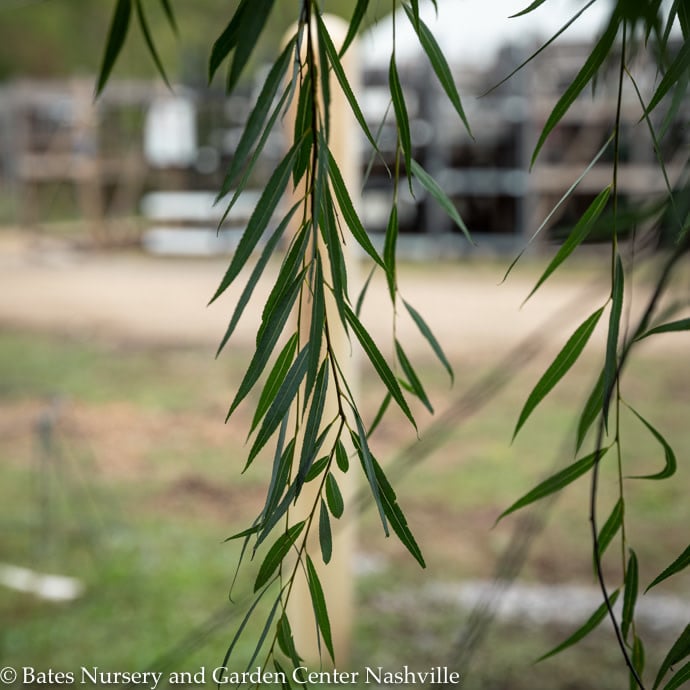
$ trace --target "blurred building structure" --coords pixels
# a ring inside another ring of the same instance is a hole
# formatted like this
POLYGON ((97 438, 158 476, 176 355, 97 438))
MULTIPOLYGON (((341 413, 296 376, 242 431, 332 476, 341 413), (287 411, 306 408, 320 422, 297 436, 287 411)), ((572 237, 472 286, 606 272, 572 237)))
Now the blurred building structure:
MULTIPOLYGON (((584 62, 594 38, 603 30, 610 9, 607 3, 594 3, 556 42, 506 82, 499 82, 566 23, 585 3, 557 0, 523 17, 506 19, 516 9, 513 0, 438 0, 438 16, 432 2, 421 2, 421 13, 449 60, 472 131, 471 137, 446 98, 402 9, 396 16, 396 56, 410 117, 414 156, 447 192, 481 247, 510 250, 523 245, 608 141, 616 113, 617 65, 615 58, 597 78, 596 93, 585 90, 550 136, 531 172, 530 160, 538 135, 556 102, 584 62)), ((173 230, 196 228, 197 251, 232 250, 264 183, 285 149, 279 127, 270 138, 250 181, 250 190, 225 223, 220 246, 212 239, 224 208, 212 204, 261 84, 260 74, 253 85, 227 99, 222 92, 178 87, 173 94, 159 84, 113 81, 95 104, 91 80, 75 80, 58 83, 17 82, 0 87, 0 181, 13 192, 20 224, 35 224, 47 211, 45 189, 66 188, 78 215, 87 220, 96 241, 119 241, 109 229, 109 218, 141 215, 156 232, 148 235, 151 246, 169 242, 173 230)), ((386 83, 393 35, 389 22, 379 22, 363 37, 364 89, 359 95, 372 131, 379 131, 381 156, 372 157, 362 140, 362 167, 366 170, 362 216, 373 236, 385 230, 391 196, 390 170, 394 159, 396 132, 386 83)), ((665 185, 635 91, 628 83, 623 94, 620 190, 624 200, 652 200, 665 192, 665 185)), ((471 251, 458 229, 420 188, 404 185, 399 212, 403 240, 417 255, 447 255, 471 251)), ((542 233, 543 240, 556 239, 611 180, 611 150, 606 150, 542 233)), ((687 127, 666 133, 663 154, 672 185, 686 165, 690 143, 687 127)), ((638 63, 637 77, 642 96, 648 99, 659 76, 655 62, 638 63)), ((660 126, 664 112, 653 114, 660 126)), ((690 116, 690 103, 679 104, 690 116)))

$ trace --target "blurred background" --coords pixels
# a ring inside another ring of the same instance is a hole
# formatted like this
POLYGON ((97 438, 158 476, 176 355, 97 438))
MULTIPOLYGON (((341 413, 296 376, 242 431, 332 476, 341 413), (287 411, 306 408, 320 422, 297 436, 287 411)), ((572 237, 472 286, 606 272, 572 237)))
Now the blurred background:
MULTIPOLYGON (((217 360, 214 356, 239 293, 236 287, 207 307, 264 184, 285 150, 279 127, 271 136, 246 192, 216 232, 225 207, 212 205, 282 35, 293 19, 294 3, 278 1, 252 63, 237 91, 227 98, 221 80, 206 84, 208 49, 230 14, 218 0, 173 3, 181 33, 177 39, 154 2, 148 18, 174 89, 162 85, 135 25, 104 95, 94 104, 94 89, 112 2, 0 0, 0 664, 71 671, 83 665, 119 670, 190 670, 218 665, 244 611, 254 578, 241 574, 230 606, 226 599, 239 551, 223 539, 249 525, 261 507, 270 473, 268 456, 242 477, 251 404, 223 425, 227 407, 251 356, 256 326, 281 258, 275 259, 232 343, 217 360)), ((402 14, 397 21, 397 58, 410 117, 415 158, 442 184, 478 243, 473 248, 423 190, 401 185, 400 290, 431 325, 457 371, 453 388, 425 343, 402 317, 397 328, 427 386, 437 415, 419 409, 420 439, 393 410, 371 440, 378 457, 385 463, 429 567, 422 572, 396 541, 385 539, 370 507, 362 509, 353 564, 358 602, 350 668, 447 666, 462 672, 464 688, 621 688, 627 681, 612 633, 604 626, 574 650, 535 666, 533 661, 577 627, 600 604, 591 567, 586 481, 571 487, 554 503, 494 525, 499 513, 536 483, 573 458, 578 413, 600 370, 606 342, 600 326, 587 352, 511 443, 515 421, 528 393, 578 323, 608 298, 609 224, 606 214, 586 245, 521 309, 522 304, 561 240, 610 179, 612 150, 606 146, 615 114, 616 60, 564 117, 529 173, 532 148, 555 102, 578 71, 606 17, 607 3, 596 3, 556 44, 507 82, 488 92, 563 25, 580 5, 560 0, 529 16, 507 21, 516 3, 440 2, 438 22, 428 2, 421 11, 450 61, 475 139, 471 139, 442 93, 402 14), (504 272, 557 202, 599 153, 598 163, 551 219, 505 283, 504 272)), ((638 554, 644 586, 687 546, 688 428, 689 377, 686 335, 672 334, 642 345, 625 378, 625 397, 668 438, 680 462, 673 482, 627 482, 629 540, 638 554)), ((362 221, 381 247, 392 193, 386 166, 394 161, 395 131, 386 88, 392 31, 382 3, 373 3, 361 44, 360 102, 372 131, 379 131, 383 159, 373 160, 361 141, 362 221)), ((632 87, 623 96, 620 186, 623 209, 660 200, 666 187, 632 87)), ((640 630, 653 668, 690 618, 690 578, 680 575, 640 603, 640 630)), ((656 276, 673 226, 638 224, 638 269, 630 286, 633 321, 656 276)), ((648 474, 663 466, 663 449, 632 414, 623 413, 624 446, 630 475, 648 474)), ((687 166, 690 104, 685 100, 669 125, 662 152, 673 185, 687 166)), ((362 318, 386 350, 392 323, 384 281, 374 279, 362 318)), ((384 395, 364 369, 360 389, 366 418, 372 419, 384 395)), ((618 496, 614 464, 603 467, 601 515, 607 516, 618 496)), ((652 91, 658 68, 641 54, 634 67, 642 94, 652 91)), ((690 274, 686 265, 676 273, 667 299, 687 305, 690 274)), ((620 546, 613 544, 605 567, 612 584, 620 579, 620 546)), ((326 10, 349 17, 351 2, 327 2, 326 10)), ((251 629, 238 657, 247 660, 253 648, 251 629)))

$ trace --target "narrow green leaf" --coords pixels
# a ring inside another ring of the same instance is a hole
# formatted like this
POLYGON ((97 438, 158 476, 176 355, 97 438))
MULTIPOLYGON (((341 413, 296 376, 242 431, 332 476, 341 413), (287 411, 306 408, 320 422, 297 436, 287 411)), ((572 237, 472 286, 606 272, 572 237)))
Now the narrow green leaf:
POLYGON ((237 325, 251 297, 256 286, 295 212, 300 205, 298 201, 288 212, 267 242, 239 298, 231 319, 229 324, 218 348, 216 354, 217 358, 234 332, 237 325))
POLYGON ((329 514, 325 503, 322 498, 320 504, 319 529, 319 540, 323 561, 326 565, 330 562, 332 554, 332 537, 329 514))
POLYGON ((313 463, 310 468, 305 477, 304 484, 309 483, 313 481, 321 475, 329 463, 330 457, 327 455, 320 458, 313 463))
POLYGON ((96 92, 96 96, 100 95, 104 88, 110 76, 111 71, 124 44, 128 30, 131 14, 132 0, 117 0, 108 32, 105 49, 97 81, 96 92))
POLYGON ((349 467, 349 459, 348 454, 341 440, 338 440, 336 444, 335 455, 337 464, 340 470, 344 473, 348 471, 349 467))
POLYGON ((402 543, 423 569, 427 567, 421 551, 411 531, 408 526, 407 521, 397 501, 396 495, 392 487, 384 473, 379 463, 373 459, 376 478, 378 483, 384 511, 394 531, 402 543))
POLYGON ((641 340, 652 335, 664 333, 684 331, 690 330, 690 318, 686 318, 660 325, 645 332, 636 338, 636 340, 641 340))
POLYGON ((684 684, 690 681, 690 662, 679 669, 664 687, 663 690, 676 690, 679 688, 684 687, 684 684))
POLYGON ((300 521, 287 529, 287 531, 281 534, 269 550, 260 566, 254 586, 254 592, 258 591, 264 584, 266 584, 282 562, 301 533, 305 525, 305 521, 300 521))
POLYGON ((514 18, 530 13, 544 3, 547 0, 535 0, 531 4, 521 11, 515 14, 509 16, 510 19, 514 18))
POLYGON ((412 151, 412 146, 409 119, 402 88, 393 53, 390 58, 389 71, 389 86, 396 119, 398 134, 405 161, 405 169, 408 175, 411 184, 411 177, 409 173, 411 169, 412 151))
POLYGON ((633 622, 636 603, 637 602, 639 578, 637 557, 634 551, 630 548, 630 555, 627 565, 625 581, 623 607, 621 625, 621 630, 623 638, 627 640, 629 630, 633 622))
POLYGON ((521 412, 513 436, 513 440, 521 428, 536 407, 556 385, 578 359, 592 334, 603 312, 603 306, 587 318, 575 331, 531 392, 521 412))
POLYGON ((610 53, 618 31, 620 20, 618 13, 614 12, 608 26, 596 45, 591 51, 583 66, 554 107, 543 128, 531 158, 530 168, 533 166, 546 139, 560 121, 582 91, 598 71, 610 53))
POLYGON ((326 498, 330 511, 337 520, 343 515, 344 509, 344 503, 343 498, 336 480, 333 474, 330 473, 327 475, 325 488, 326 492, 326 498))
POLYGON ((418 162, 412 159, 411 164, 411 169, 412 173, 439 204, 460 229, 471 244, 475 244, 467 227, 458 212, 455 206, 432 176, 427 173, 418 162))
POLYGON ((348 31, 342 46, 339 52, 339 56, 342 57, 356 36, 362 21, 365 15, 369 5, 369 0, 358 0, 348 25, 348 31))
POLYGON ((690 654, 690 625, 688 625, 674 643, 661 665, 658 672, 652 690, 656 690, 663 678, 670 668, 680 662, 690 654))
POLYGON ((257 537, 254 549, 255 553, 266 538, 271 534, 273 529, 286 515, 296 496, 297 492, 297 485, 294 481, 289 487, 273 511, 267 514, 265 519, 261 526, 261 530, 257 537))
POLYGON ((270 400, 271 404, 265 415, 263 422, 251 449, 245 466, 246 470, 286 416, 292 403, 297 395, 302 381, 306 373, 307 361, 310 347, 308 342, 292 363, 276 392, 274 397, 270 400))
POLYGON ((452 382, 454 382, 454 372, 443 350, 427 324, 417 310, 412 307, 409 303, 403 300, 404 305, 420 332, 429 344, 439 360, 445 368, 452 382))
POLYGON ((447 96, 463 123, 469 135, 473 136, 466 116, 449 66, 444 55, 432 33, 421 19, 415 17, 412 11, 407 5, 402 4, 412 25, 439 81, 447 96))
POLYGON ((661 582, 683 570, 690 565, 690 546, 688 546, 680 556, 675 560, 654 579, 648 586, 645 591, 645 593, 650 589, 661 583, 661 582))
POLYGON ((150 54, 162 79, 169 88, 172 88, 168 79, 162 62, 155 46, 142 5, 142 0, 135 0, 136 11, 140 27, 150 54))
POLYGON ((312 282, 312 304, 309 340, 311 348, 305 385, 305 407, 317 374, 321 352, 321 347, 325 325, 325 308, 324 279, 321 264, 320 254, 316 256, 315 267, 312 282))
POLYGON ((235 48, 226 81, 226 89, 229 94, 235 87, 258 42, 261 34, 267 23, 268 18, 272 10, 275 0, 252 0, 251 9, 243 17, 235 48))
MULTIPOLYGON (((237 178, 262 131, 279 87, 284 83, 285 74, 291 62, 292 54, 294 50, 294 40, 291 40, 274 63, 266 79, 254 106, 249 116, 225 176, 218 195, 218 199, 226 195, 235 183, 237 178)), ((294 141, 301 140, 297 136, 294 141)), ((270 121, 268 126, 273 127, 270 121)))
POLYGON ((398 221, 397 204, 392 206, 385 235, 384 250, 384 261, 386 265, 386 276, 391 300, 394 304, 397 290, 396 265, 396 249, 398 233, 398 221))
POLYGON ((624 511, 624 504, 623 500, 619 498, 607 520, 602 527, 598 536, 598 552, 600 560, 610 543, 621 528, 624 511))
POLYGON ((265 504, 261 514, 262 519, 265 521, 271 516, 283 495, 288 484, 292 467, 296 442, 294 436, 284 447, 285 436, 290 417, 286 416, 282 424, 273 460, 271 481, 267 493, 265 504))
POLYGON ((576 454, 580 449, 588 431, 598 416, 602 412, 603 404, 604 374, 603 368, 582 411, 578 424, 576 444, 576 454))
POLYGON ((160 0, 162 7, 167 19, 170 26, 175 34, 178 34, 179 32, 174 13, 170 4, 169 0, 160 0))
POLYGON ((222 541, 227 542, 242 538, 245 538, 257 533, 261 529, 262 525, 259 523, 257 523, 248 528, 230 536, 222 541))
MULTIPOLYGON (((319 69, 320 85, 321 88, 320 113, 322 120, 321 127, 318 127, 319 134, 323 134, 325 141, 330 141, 330 75, 327 67, 328 63, 328 57, 326 49, 326 43, 329 37, 324 35, 326 31, 325 25, 319 22, 317 25, 318 64, 324 68, 319 69)), ((316 128, 316 123, 313 124, 316 128)))
POLYGON ((302 281, 302 276, 298 276, 290 287, 285 293, 274 310, 273 315, 262 335, 261 339, 257 344, 253 357, 227 414, 226 421, 229 419, 235 409, 246 396, 258 380, 274 350, 276 344, 291 313, 299 292, 302 281))
POLYGON ((213 303, 229 286, 240 273, 263 234, 278 204, 281 200, 289 179, 291 170, 297 150, 297 143, 288 152, 271 176, 252 214, 225 275, 210 302, 213 303))
POLYGON ((317 441, 322 421, 324 408, 328 390, 328 381, 329 361, 325 359, 319 371, 317 376, 311 401, 311 405, 305 428, 299 465, 297 479, 298 485, 303 482, 321 446, 317 441))
POLYGON ((286 377, 291 367, 298 343, 298 336, 295 332, 288 340, 278 357, 268 377, 256 408, 250 429, 250 435, 256 428, 256 427, 270 407, 286 377))
POLYGON ((345 303, 349 301, 347 269, 343 252, 343 245, 338 230, 332 196, 328 193, 323 195, 322 202, 322 212, 320 218, 320 226, 327 250, 332 281, 332 293, 338 312, 339 317, 347 334, 347 329, 345 317, 345 303))
POLYGON ((392 399, 391 393, 387 392, 374 418, 369 426, 367 433, 367 438, 370 438, 384 417, 386 411, 392 399))
POLYGON ((685 74, 690 68, 690 43, 686 39, 681 45, 680 49, 673 62, 667 70, 648 105, 645 114, 649 115, 663 99, 672 87, 680 83, 685 74))
POLYGON ((313 139, 311 135, 312 127, 313 93, 311 85, 312 72, 308 70, 305 74, 300 84, 295 117, 293 136, 294 141, 302 140, 303 142, 293 168, 293 183, 296 187, 309 167, 313 139))
POLYGON ((216 71, 232 50, 236 47, 238 39, 244 24, 244 16, 251 4, 250 0, 242 0, 233 15, 230 21, 217 40, 213 43, 209 61, 209 71, 208 80, 211 82, 216 71))
POLYGON ((396 338, 395 344, 398 360, 412 390, 416 396, 433 415, 434 412, 433 408, 423 387, 422 384, 398 340, 396 338))
POLYGON ((276 627, 277 633, 276 639, 281 650, 293 663, 295 667, 299 665, 301 660, 295 646, 294 639, 289 620, 287 615, 283 614, 279 620, 276 627))
MULTIPOLYGON (((604 619, 609 611, 604 601, 597 609, 589 619, 574 633, 562 643, 544 655, 537 659, 535 663, 542 661, 557 654, 580 641, 600 624, 604 619)), ((611 594, 609 598, 612 607, 619 596, 619 591, 617 590, 611 594)))
MULTIPOLYGON (((370 131, 358 102, 353 92, 341 63, 340 59, 324 24, 320 13, 316 14, 319 35, 322 43, 328 57, 329 62, 354 115, 364 133, 374 149, 378 152, 378 146, 370 131)), ((322 66, 323 70, 327 66, 322 66)))
POLYGON ((250 672, 253 665, 263 646, 272 624, 281 601, 281 597, 276 597, 270 611, 263 628, 254 646, 254 650, 246 666, 246 672, 250 672))
POLYGON ((637 476, 631 477, 637 479, 644 479, 659 480, 669 478, 675 474, 677 466, 677 462, 675 454, 672 448, 658 430, 654 427, 634 409, 628 405, 628 407, 633 413, 646 427, 663 448, 665 456, 665 467, 659 472, 651 475, 637 476))
MULTIPOLYGON (((638 678, 642 678, 645 665, 645 654, 643 642, 636 634, 633 641, 632 659, 631 660, 637 674, 638 678)), ((629 673, 630 690, 638 690, 639 686, 638 685, 637 680, 632 672, 629 673)))
POLYGON ((600 461, 609 449, 605 448, 594 452, 576 461, 564 469, 558 472, 539 484, 514 503, 499 516, 497 522, 513 512, 541 499, 564 488, 586 473, 594 466, 595 462, 600 461))
POLYGON ((340 211, 347 225, 355 239, 364 250, 381 268, 386 269, 386 265, 379 255, 370 240, 354 208, 352 201, 334 157, 333 157, 329 150, 329 174, 340 211))
POLYGON ((372 266, 368 276, 361 290, 356 303, 355 312, 358 318, 361 316, 361 312, 367 292, 373 276, 377 266, 372 266))
POLYGON ((618 252, 615 261, 614 274, 612 292, 612 303, 609 322, 604 370, 603 409, 604 424, 608 427, 608 412, 613 388, 616 380, 618 369, 618 343, 624 294, 624 272, 621 258, 618 252))
POLYGON ((356 336, 379 376, 396 402, 415 428, 416 430, 416 423, 409 407, 403 396, 402 392, 396 379, 388 364, 371 337, 349 306, 345 304, 345 315, 356 336))
POLYGON ((556 255, 541 276, 525 300, 526 303, 538 289, 575 249, 579 246, 589 233, 597 219, 605 207, 610 195, 611 190, 608 186, 598 195, 578 221, 566 240, 562 245, 556 255))
POLYGON ((332 660, 335 661, 330 623, 323 590, 316 570, 311 559, 307 553, 306 560, 307 574, 308 584, 316 621, 321 632, 322 637, 332 660))
POLYGON ((366 433, 360 417, 357 410, 353 408, 357 430, 356 434, 353 432, 351 436, 355 449, 356 449, 369 484, 382 524, 385 536, 389 536, 388 523, 381 499, 379 485, 376 475, 373 458, 368 445, 366 433))
MULTIPOLYGON (((291 675, 280 663, 274 656, 273 661, 275 670, 279 675, 276 677, 280 678, 280 684, 281 690, 292 690, 292 685, 290 681, 291 675)), ((300 665, 300 660, 293 664, 295 668, 300 665)), ((303 683, 301 687, 304 687, 303 683)))

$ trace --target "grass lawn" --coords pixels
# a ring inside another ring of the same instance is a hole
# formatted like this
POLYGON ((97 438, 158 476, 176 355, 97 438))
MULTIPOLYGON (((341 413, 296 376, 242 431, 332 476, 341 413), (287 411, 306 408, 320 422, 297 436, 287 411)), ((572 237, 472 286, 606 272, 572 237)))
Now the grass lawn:
MULTIPOLYGON (((81 578, 86 594, 71 603, 54 603, 0 587, 0 665, 74 670, 83 665, 131 671, 162 665, 167 672, 217 667, 240 619, 227 597, 240 546, 223 538, 249 525, 260 508, 269 474, 267 456, 258 459, 251 471, 241 477, 250 410, 244 405, 228 426, 223 421, 232 389, 239 383, 249 352, 235 352, 216 361, 205 348, 166 349, 104 344, 14 331, 0 334, 0 562, 81 578)), ((454 666, 453 647, 467 620, 466 611, 425 600, 420 594, 428 583, 490 577, 519 517, 511 516, 494 528, 498 514, 545 476, 573 459, 576 410, 591 386, 596 354, 588 354, 534 414, 513 444, 510 440, 519 409, 548 361, 528 365, 481 410, 452 419, 440 445, 395 480, 400 501, 427 559, 428 569, 422 572, 395 539, 384 539, 375 511, 366 510, 359 524, 359 551, 379 566, 357 578, 358 613, 351 667, 454 666)), ((676 451, 680 466, 673 482, 626 481, 629 539, 640 560, 640 583, 645 585, 686 547, 690 521, 687 410, 690 375, 685 358, 652 352, 631 363, 623 394, 663 432, 676 451)), ((461 687, 512 690, 532 688, 621 688, 628 684, 610 632, 601 628, 581 646, 535 667, 531 662, 569 633, 565 629, 516 622, 495 624, 474 655, 461 687)), ((533 543, 520 579, 547 583, 593 584, 587 515, 588 485, 586 478, 566 491, 549 511, 547 527, 533 543)), ((663 449, 631 414, 624 414, 622 427, 627 475, 650 473, 663 467, 663 449)), ((451 391, 434 361, 417 362, 440 414, 494 362, 480 357, 468 367, 458 362, 456 387, 451 391)), ((410 426, 393 413, 381 426, 372 443, 379 458, 397 474, 396 456, 416 438, 410 426)), ((609 457, 602 466, 601 521, 616 500, 615 457, 609 457)), ((261 626, 261 613, 238 650, 233 668, 242 669, 261 626)), ((362 394, 366 413, 374 415, 381 394, 365 375, 362 394)), ((605 564, 612 583, 618 584, 621 549, 614 541, 605 564)), ((235 598, 242 602, 250 591, 255 563, 241 572, 235 598)), ((663 593, 687 596, 690 580, 686 574, 665 583, 663 593)), ((651 635, 648 653, 652 666, 673 640, 651 635)), ((420 413, 421 442, 434 436, 433 417, 420 413)))

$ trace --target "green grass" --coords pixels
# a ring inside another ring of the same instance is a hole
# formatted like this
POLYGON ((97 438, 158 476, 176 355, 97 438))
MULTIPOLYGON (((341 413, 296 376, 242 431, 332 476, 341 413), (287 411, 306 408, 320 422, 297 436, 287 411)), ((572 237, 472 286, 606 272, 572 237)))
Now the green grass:
MULTIPOLYGON (((243 356, 224 360, 222 382, 211 353, 199 350, 141 349, 15 332, 0 335, 0 406, 15 421, 0 433, 0 560, 82 578, 87 594, 71 604, 48 603, 5 589, 0 590, 0 662, 68 670, 84 665, 123 670, 143 669, 173 648, 175 652, 167 670, 194 670, 218 665, 239 621, 231 617, 242 609, 225 603, 240 544, 222 540, 250 523, 260 506, 269 472, 262 458, 241 478, 249 411, 241 409, 231 426, 222 425, 230 392, 242 373, 243 356), (35 427, 47 396, 60 395, 67 401, 55 429, 53 455, 41 454, 35 427), (225 606, 228 617, 205 635, 197 628, 225 606)), ((413 593, 430 581, 490 576, 496 560, 508 543, 515 517, 492 528, 498 514, 560 462, 572 457, 574 406, 586 395, 594 359, 589 355, 537 410, 513 445, 509 442, 520 405, 545 364, 530 366, 485 409, 456 425, 445 444, 396 482, 399 498, 428 561, 428 571, 421 571, 394 538, 384 539, 375 511, 365 511, 359 530, 360 550, 383 556, 384 571, 358 579, 359 608, 352 667, 445 664, 467 615, 451 607, 421 605, 413 593)), ((475 658, 464 688, 551 688, 555 677, 569 679, 565 687, 618 688, 626 682, 610 633, 603 632, 582 647, 533 668, 531 661, 568 634, 566 629, 497 624, 475 658)), ((630 538, 642 563, 641 582, 645 583, 686 547, 688 469, 682 461, 674 482, 626 482, 630 538)), ((534 546, 521 577, 551 582, 592 582, 586 503, 587 479, 567 489, 551 511, 546 530, 534 546)), ((681 461, 690 452, 684 406, 690 375, 680 360, 648 354, 631 367, 624 394, 667 435, 681 461)), ((646 431, 627 415, 623 427, 626 461, 635 473, 652 471, 663 464, 663 452, 646 431)), ((415 436, 409 425, 393 417, 377 431, 376 452, 385 463, 415 436)), ((461 374, 456 391, 450 391, 435 362, 419 360, 439 413, 473 378, 471 370, 461 374)), ((266 611, 260 608, 237 652, 233 668, 243 668, 266 611)), ((602 468, 602 515, 615 497, 615 468, 613 461, 602 468)), ((257 564, 250 564, 237 583, 236 598, 245 602, 257 564)), ((666 593, 687 591, 688 577, 684 575, 663 585, 666 593)), ((379 395, 364 381, 365 406, 372 415, 379 395)), ((612 545, 606 565, 614 582, 620 557, 612 545)), ((658 657, 667 640, 652 643, 651 657, 658 657)))

